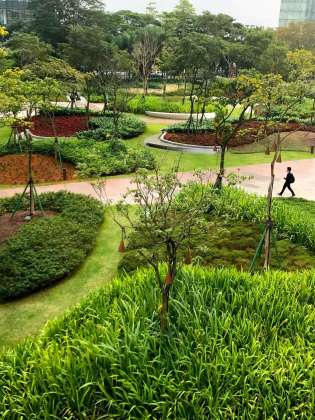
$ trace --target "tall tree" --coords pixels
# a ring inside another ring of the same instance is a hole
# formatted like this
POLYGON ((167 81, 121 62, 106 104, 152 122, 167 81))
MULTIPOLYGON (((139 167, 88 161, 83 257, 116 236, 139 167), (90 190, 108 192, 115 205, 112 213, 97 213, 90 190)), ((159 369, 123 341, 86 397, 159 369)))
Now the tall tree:
POLYGON ((14 60, 16 66, 20 67, 24 67, 26 65, 31 64, 39 60, 46 60, 52 52, 52 47, 48 44, 41 41, 38 36, 30 33, 17 33, 12 35, 6 44, 10 51, 10 54, 14 60))
POLYGON ((162 30, 158 27, 153 25, 149 25, 139 32, 139 33, 134 46, 132 54, 139 74, 143 82, 143 92, 146 96, 148 89, 148 83, 150 75, 155 64, 158 56, 161 51, 163 43, 163 34, 162 30))

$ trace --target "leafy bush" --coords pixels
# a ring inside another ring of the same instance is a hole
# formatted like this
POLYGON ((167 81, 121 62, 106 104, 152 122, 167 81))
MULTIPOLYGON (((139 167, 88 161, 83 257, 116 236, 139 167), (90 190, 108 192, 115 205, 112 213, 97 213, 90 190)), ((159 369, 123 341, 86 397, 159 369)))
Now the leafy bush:
POLYGON ((252 419, 280 418, 311 419, 314 413, 313 385, 314 367, 314 304, 315 288, 314 273, 285 274, 280 272, 252 275, 231 270, 206 270, 197 267, 180 271, 176 284, 176 292, 170 310, 171 327, 167 335, 161 333, 157 309, 160 303, 160 295, 153 272, 142 271, 130 279, 118 280, 95 294, 63 318, 49 324, 40 338, 24 344, 0 360, 0 410, 3 419, 33 418, 35 413, 38 418, 66 418, 177 419, 241 418, 252 419))
MULTIPOLYGON (((94 244, 98 229, 103 220, 103 207, 95 200, 85 196, 62 192, 44 194, 40 196, 44 209, 56 212, 56 216, 35 219, 22 227, 19 231, 0 248, 0 302, 2 302, 25 295, 52 284, 68 275, 81 264, 94 244)), ((15 198, 0 200, 0 209, 1 213, 12 211, 18 199, 17 195, 15 198)))
MULTIPOLYGON (((139 168, 153 169, 155 162, 153 155, 148 150, 139 150, 127 149, 122 141, 115 140, 108 142, 100 142, 90 139, 70 138, 68 139, 59 139, 59 149, 62 160, 69 162, 75 165, 81 175, 90 177, 95 176, 115 175, 135 172, 139 168)), ((33 148, 34 152, 46 155, 55 155, 54 141, 50 139, 41 139, 33 142, 33 148)), ((19 147, 12 145, 10 146, 4 146, 0 151, 0 155, 12 153, 20 153, 19 147)))
MULTIPOLYGON (((88 114, 87 113, 86 109, 80 108, 74 108, 74 109, 62 107, 59 107, 54 109, 54 115, 57 116, 74 116, 85 116, 88 114)), ((103 115, 101 111, 96 111, 90 110, 88 115, 97 116, 101 116, 103 115)), ((41 110, 40 111, 40 115, 46 115, 46 111, 43 109, 41 110)), ((111 115, 110 111, 109 113, 105 114, 109 116, 111 115)))
MULTIPOLYGON (((194 133, 204 133, 215 132, 215 128, 212 120, 209 120, 205 119, 201 124, 199 123, 198 125, 194 125, 194 133)), ((173 124, 169 126, 164 130, 170 133, 186 133, 188 129, 187 124, 188 123, 183 122, 179 123, 173 124)))
MULTIPOLYGON (((77 137, 84 138, 91 138, 95 140, 101 141, 105 141, 111 139, 115 132, 115 130, 113 118, 105 117, 101 117, 90 120, 89 125, 91 130, 80 133, 77 137)), ((119 118, 118 125, 119 136, 124 139, 132 138, 137 136, 141 134, 145 131, 145 123, 140 120, 136 117, 123 115, 119 118)))
MULTIPOLYGON (((127 111, 137 114, 143 114, 147 111, 163 112, 174 113, 190 113, 190 104, 187 100, 183 105, 180 100, 176 101, 170 99, 154 96, 146 96, 145 98, 142 96, 137 96, 127 103, 127 111)), ((212 104, 207 105, 207 112, 213 112, 214 108, 212 104)))

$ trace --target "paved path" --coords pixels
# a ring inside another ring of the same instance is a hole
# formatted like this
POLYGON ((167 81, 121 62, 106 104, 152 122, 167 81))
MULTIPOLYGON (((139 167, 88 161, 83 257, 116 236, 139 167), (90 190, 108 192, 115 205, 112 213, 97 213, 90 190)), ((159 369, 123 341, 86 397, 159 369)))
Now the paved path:
MULTIPOLYGON (((283 176, 285 175, 287 166, 291 166, 296 178, 296 182, 293 186, 296 196, 311 200, 315 200, 315 159, 309 159, 310 160, 289 161, 276 165, 275 194, 280 191, 283 183, 283 176)), ((226 172, 238 172, 242 175, 254 177, 252 179, 243 183, 242 186, 246 191, 260 195, 266 195, 267 190, 270 177, 270 165, 265 164, 244 166, 239 169, 235 168, 229 168, 226 172)), ((65 190, 71 192, 89 195, 96 197, 94 191, 89 182, 84 181, 80 182, 70 182, 36 187, 40 193, 47 192, 65 190)), ((120 200, 127 191, 130 186, 130 177, 109 178, 106 183, 106 190, 108 198, 114 202, 120 200)), ((11 187, 13 188, 0 189, 0 197, 10 197, 17 193, 22 193, 23 187, 11 187)), ((194 178, 192 173, 179 174, 182 181, 186 182, 194 178)), ((212 180, 215 178, 215 172, 213 171, 206 175, 212 180)))

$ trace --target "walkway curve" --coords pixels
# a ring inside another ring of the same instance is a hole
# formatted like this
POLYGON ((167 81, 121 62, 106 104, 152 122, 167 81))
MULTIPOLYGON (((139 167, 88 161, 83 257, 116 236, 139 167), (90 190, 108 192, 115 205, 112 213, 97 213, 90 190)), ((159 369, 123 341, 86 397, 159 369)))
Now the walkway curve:
MULTIPOLYGON (((308 160, 288 161, 276 165, 275 194, 280 191, 286 171, 286 166, 291 166, 296 178, 296 182, 293 187, 298 197, 310 200, 315 200, 315 159, 306 159, 308 160)), ((228 168, 227 173, 237 173, 246 176, 253 178, 244 182, 241 186, 248 192, 255 193, 259 195, 266 195, 270 177, 270 164, 259 164, 257 165, 250 165, 239 168, 228 168)), ((37 187, 38 193, 51 192, 55 192, 63 190, 97 197, 90 183, 86 181, 79 182, 77 181, 42 186, 37 187)), ((118 177, 116 178, 110 178, 106 180, 106 191, 108 199, 114 202, 120 201, 131 186, 131 177, 118 177)), ((23 191, 23 187, 12 187, 8 188, 0 189, 0 198, 10 197, 23 191)), ((180 173, 179 176, 183 183, 185 183, 194 179, 193 173, 180 173)), ((204 174, 211 180, 215 180, 215 170, 204 174)))

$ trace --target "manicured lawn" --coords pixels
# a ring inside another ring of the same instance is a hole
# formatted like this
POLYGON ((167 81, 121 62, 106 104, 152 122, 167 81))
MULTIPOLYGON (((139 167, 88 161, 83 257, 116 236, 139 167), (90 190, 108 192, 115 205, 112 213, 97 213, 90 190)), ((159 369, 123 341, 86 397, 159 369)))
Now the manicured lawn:
MULTIPOLYGON (((202 170, 217 169, 219 164, 219 154, 213 155, 193 153, 186 153, 158 150, 160 149, 150 148, 151 152, 155 157, 162 170, 166 171, 172 168, 180 159, 180 171, 185 172, 189 172, 197 170, 202 170)), ((247 165, 270 163, 272 157, 262 153, 242 154, 230 153, 228 152, 226 156, 226 167, 239 167, 247 165)), ((127 142, 127 146, 139 149, 143 147, 144 141, 147 138, 155 135, 163 128, 165 128, 165 124, 151 124, 150 122, 144 134, 135 139, 129 140, 127 142)), ((282 160, 297 160, 314 158, 314 156, 306 152, 301 152, 290 151, 286 152, 282 152, 282 160)))
POLYGON ((0 348, 11 346, 21 341, 26 337, 37 335, 47 321, 61 315, 69 308, 78 303, 91 292, 108 283, 116 273, 116 268, 121 256, 117 251, 120 238, 120 231, 116 224, 112 221, 109 215, 106 215, 105 221, 102 227, 97 240, 96 246, 81 268, 70 278, 58 284, 53 287, 32 295, 24 299, 9 303, 0 305, 0 348))

